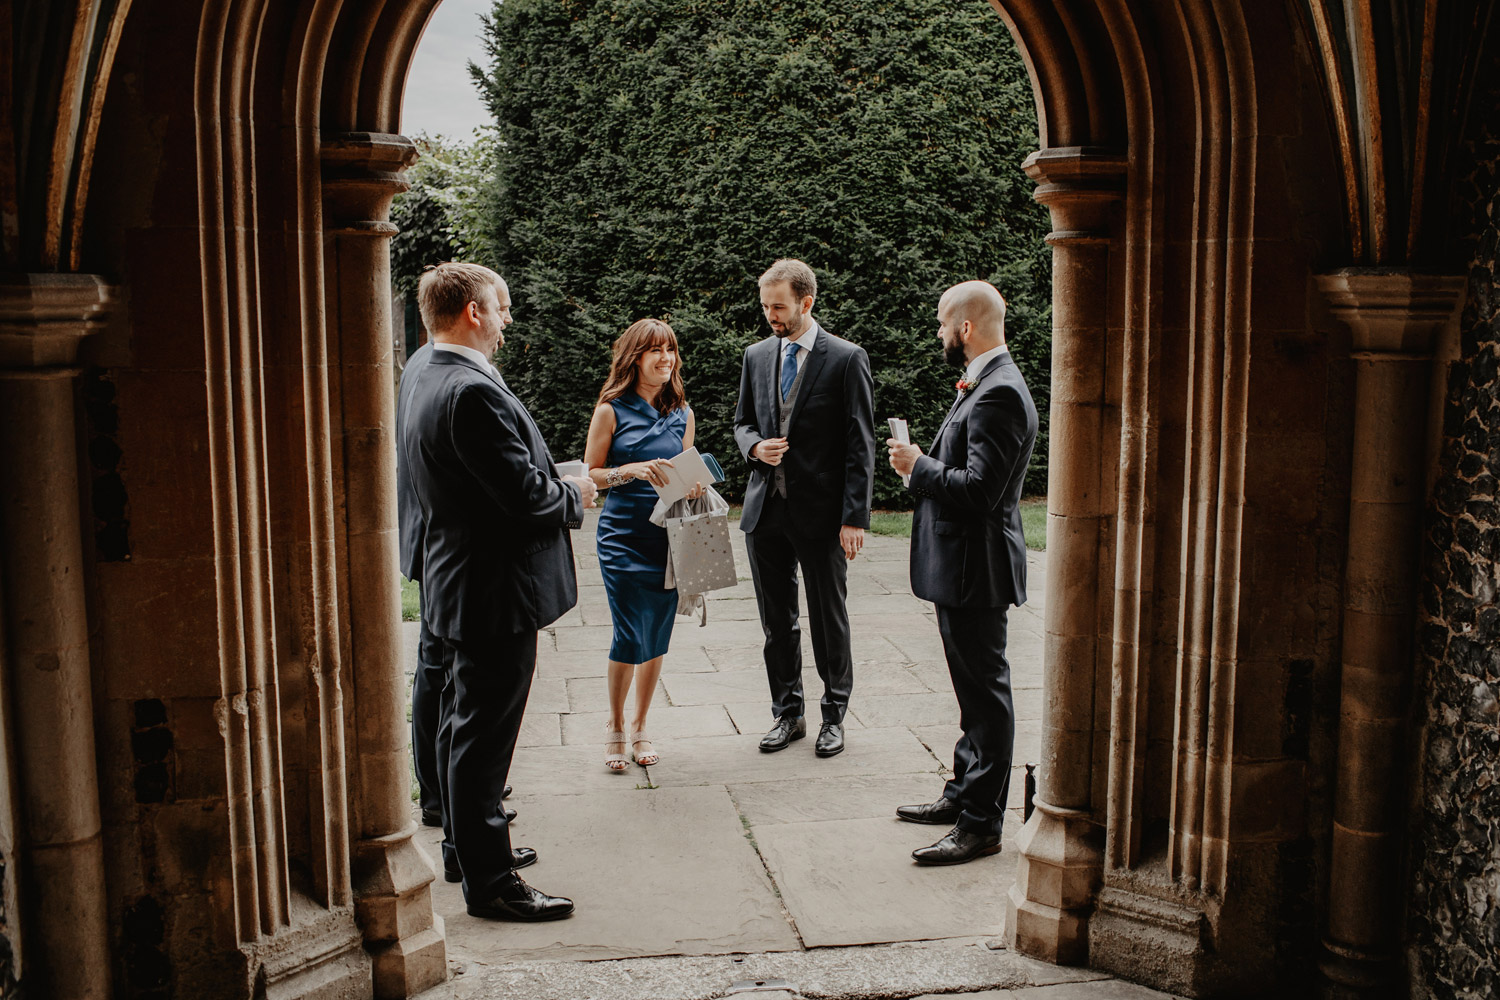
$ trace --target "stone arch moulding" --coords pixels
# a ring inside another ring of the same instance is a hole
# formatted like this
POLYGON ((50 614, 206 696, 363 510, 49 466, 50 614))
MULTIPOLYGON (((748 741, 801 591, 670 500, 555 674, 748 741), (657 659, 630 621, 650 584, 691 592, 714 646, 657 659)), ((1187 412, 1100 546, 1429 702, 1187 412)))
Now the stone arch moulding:
POLYGON ((1316 72, 1291 5, 1148 0, 990 0, 1014 34, 1033 82, 1042 148, 1025 162, 1053 219, 1053 357, 1043 738, 1037 809, 1017 840, 1023 856, 1008 901, 1007 933, 1017 950, 1053 961, 1089 964, 1175 991, 1205 996, 1246 983, 1299 982, 1315 974, 1321 866, 1328 838, 1328 716, 1310 740, 1284 739, 1300 689, 1327 685, 1338 668, 1326 570, 1337 541, 1277 556, 1289 583, 1275 596, 1254 584, 1286 529, 1338 536, 1338 502, 1298 503, 1291 494, 1318 497, 1347 472, 1334 465, 1328 441, 1340 433, 1336 350, 1306 303, 1317 241, 1341 251, 1345 221, 1317 207, 1343 203, 1333 172, 1294 178, 1279 163, 1296 158, 1333 162, 1333 145, 1316 102, 1316 72), (1287 463, 1273 442, 1293 430, 1310 445, 1301 462, 1287 463), (1303 410, 1278 402, 1277 385, 1306 395, 1303 410), (1287 601, 1318 607, 1299 618, 1287 601))
POLYGON ((76 0, 67 4, 6 6, 0 39, 18 70, 5 84, 7 144, 0 144, 0 194, 6 202, 0 299, 0 381, 8 413, 0 457, 26 487, 6 496, 3 560, 17 584, 21 570, 50 565, 49 589, 14 586, 4 594, 5 790, 16 811, 0 818, 6 867, 23 878, 2 884, 13 972, 40 994, 71 998, 171 989, 196 996, 412 996, 446 977, 442 922, 431 912, 431 865, 413 842, 397 637, 388 296, 388 206, 415 151, 396 131, 406 70, 437 0, 209 0, 190 11, 151 0, 76 0), (74 400, 107 397, 135 518, 121 557, 98 554, 77 479, 48 473, 80 466, 76 440, 100 430, 74 400), (20 532, 41 509, 64 530, 20 532), (67 753, 39 752, 63 734, 67 753))

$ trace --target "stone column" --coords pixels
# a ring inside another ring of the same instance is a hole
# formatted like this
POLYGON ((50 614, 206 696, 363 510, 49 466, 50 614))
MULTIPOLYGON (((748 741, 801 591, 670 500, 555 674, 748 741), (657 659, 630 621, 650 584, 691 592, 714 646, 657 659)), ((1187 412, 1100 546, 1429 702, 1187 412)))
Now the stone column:
POLYGON ((112 290, 91 275, 22 274, 0 278, 0 543, 5 645, 3 659, 10 699, 7 727, 12 727, 5 766, 18 787, 20 859, 6 858, 9 876, 21 878, 24 981, 29 994, 68 1000, 110 997, 110 963, 84 573, 75 397, 78 351, 82 340, 100 326, 112 290))
POLYGON ((1337 996, 1382 997, 1406 979, 1400 963, 1402 836, 1406 820, 1405 775, 1411 753, 1407 725, 1412 684, 1421 520, 1426 500, 1426 428, 1429 412, 1430 361, 1440 331, 1457 316, 1467 280, 1381 268, 1350 268, 1316 278, 1336 317, 1350 326, 1356 379, 1349 537, 1344 594, 1340 716, 1331 858, 1329 912, 1323 968, 1337 996))
POLYGON ((395 479, 395 408, 390 306, 389 238, 398 230, 388 221, 391 198, 407 187, 402 173, 416 158, 415 146, 403 136, 346 132, 323 136, 322 153, 330 328, 330 358, 340 366, 349 614, 355 698, 355 753, 358 830, 354 846, 353 873, 357 916, 372 956, 376 998, 409 997, 446 980, 446 955, 442 921, 433 913, 430 888, 435 873, 413 837, 416 831, 410 798, 409 732, 406 719, 407 697, 399 647, 400 597, 395 479))
POLYGON ((1018 837, 1021 859, 1007 905, 1007 936, 1014 950, 1057 964, 1082 964, 1087 960, 1088 912, 1102 872, 1102 832, 1091 801, 1096 666, 1101 651, 1099 610, 1101 541, 1112 510, 1106 510, 1103 476, 1115 466, 1115 457, 1103 454, 1110 242, 1112 207, 1121 197, 1125 168, 1124 156, 1084 146, 1043 150, 1028 157, 1023 168, 1038 183, 1035 198, 1050 209, 1053 231, 1046 239, 1053 248, 1053 330, 1048 505, 1046 623, 1042 748, 1034 813, 1018 837))

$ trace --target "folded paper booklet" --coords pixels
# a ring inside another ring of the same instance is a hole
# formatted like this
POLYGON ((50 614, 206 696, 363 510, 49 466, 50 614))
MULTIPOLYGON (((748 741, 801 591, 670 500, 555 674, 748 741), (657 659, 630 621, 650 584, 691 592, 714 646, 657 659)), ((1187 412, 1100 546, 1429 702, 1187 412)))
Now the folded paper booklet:
POLYGON ((711 471, 696 447, 691 447, 671 459, 672 467, 663 469, 667 482, 662 486, 655 487, 661 499, 670 504, 682 499, 700 483, 708 486, 720 480, 711 471))
MULTIPOLYGON (((904 444, 910 444, 908 422, 901 418, 889 418, 889 426, 892 438, 904 444)), ((911 476, 903 476, 903 485, 909 486, 911 476)))
POLYGON ((580 478, 586 478, 588 474, 588 466, 584 461, 572 461, 556 462, 555 465, 559 476, 572 476, 580 478))

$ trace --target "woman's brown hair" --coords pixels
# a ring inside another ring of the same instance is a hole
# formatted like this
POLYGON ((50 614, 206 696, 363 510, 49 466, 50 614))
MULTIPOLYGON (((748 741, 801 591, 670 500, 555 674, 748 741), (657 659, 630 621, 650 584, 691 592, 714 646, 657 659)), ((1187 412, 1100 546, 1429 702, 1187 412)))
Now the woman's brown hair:
POLYGON ((661 413, 665 414, 686 406, 685 390, 681 375, 681 356, 675 333, 667 323, 653 318, 640 319, 626 329, 614 343, 611 367, 596 404, 600 405, 617 399, 636 388, 639 358, 648 350, 657 346, 669 346, 676 355, 678 360, 667 383, 663 385, 655 401, 655 407, 661 413))

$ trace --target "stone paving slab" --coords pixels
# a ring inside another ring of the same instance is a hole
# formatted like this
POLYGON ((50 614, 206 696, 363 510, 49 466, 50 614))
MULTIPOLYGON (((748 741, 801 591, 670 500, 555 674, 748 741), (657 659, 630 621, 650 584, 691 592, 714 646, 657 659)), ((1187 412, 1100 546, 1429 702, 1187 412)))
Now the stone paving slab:
POLYGON ((957 866, 923 867, 910 860, 911 850, 934 843, 947 831, 941 827, 910 824, 888 817, 753 826, 755 842, 806 947, 817 947, 1002 934, 1005 894, 1014 881, 1017 855, 1011 842, 1000 855, 957 866))
MULTIPOLYGON (((1107 978, 1093 971, 1049 966, 979 942, 948 939, 874 946, 787 951, 737 956, 669 956, 585 963, 551 961, 517 962, 494 966, 473 962, 453 963, 463 971, 447 984, 422 995, 423 1000, 662 1000, 714 1000, 725 996, 735 983, 785 982, 791 990, 739 994, 754 1000, 766 997, 816 997, 826 1000, 881 997, 910 997, 925 991, 928 997, 983 996, 1045 984, 1077 984, 1082 987, 1107 978)), ((1070 1000, 1065 992, 1049 1000, 1070 1000)))
POLYGON ((894 695, 866 695, 857 699, 851 699, 850 711, 867 727, 907 726, 912 728, 944 724, 957 718, 959 709, 957 701, 951 690, 945 692, 913 693, 894 695))
POLYGON ((560 746, 562 742, 559 716, 555 714, 527 711, 523 718, 517 742, 518 747, 560 746))
MULTIPOLYGON (((698 736, 736 735, 737 731, 724 707, 720 705, 696 705, 692 706, 654 706, 649 716, 647 731, 661 752, 663 739, 698 736)), ((561 717, 563 744, 599 745, 602 760, 604 734, 609 715, 608 711, 598 711, 566 714, 561 717)), ((627 727, 631 702, 627 702, 627 727)))
MULTIPOLYGON (((517 823, 516 844, 536 847, 540 860, 523 877, 546 892, 573 898, 578 910, 567 920, 534 924, 478 920, 466 914, 459 885, 434 882, 434 905, 445 921, 451 959, 484 958, 502 946, 507 960, 557 959, 596 960, 638 955, 703 954, 791 949, 799 946, 733 804, 722 786, 608 792, 587 796, 531 796, 522 804, 525 825, 517 823), (710 886, 714 892, 681 891, 679 887, 710 886)), ((441 837, 428 834, 429 845, 441 837)))
MULTIPOLYGON (((608 695, 605 678, 601 676, 594 677, 569 678, 566 683, 570 712, 608 711, 608 695)), ((667 706, 671 704, 660 678, 652 701, 653 709, 667 706)))
POLYGON ((937 773, 938 763, 932 755, 906 728, 893 728, 861 731, 856 738, 846 733, 847 750, 831 758, 817 758, 814 753, 812 737, 792 743, 786 750, 766 754, 757 749, 762 732, 735 736, 699 737, 663 742, 662 762, 649 769, 652 781, 663 786, 739 783, 762 781, 783 782, 801 778, 903 773, 937 773))
MULTIPOLYGON (((881 818, 895 820, 894 811, 897 805, 931 800, 941 793, 943 779, 934 772, 909 772, 898 774, 876 774, 832 777, 826 776, 778 781, 753 782, 729 785, 729 791, 743 817, 753 827, 848 819, 881 818)), ((934 827, 922 828, 906 824, 911 829, 938 829, 934 827)))

